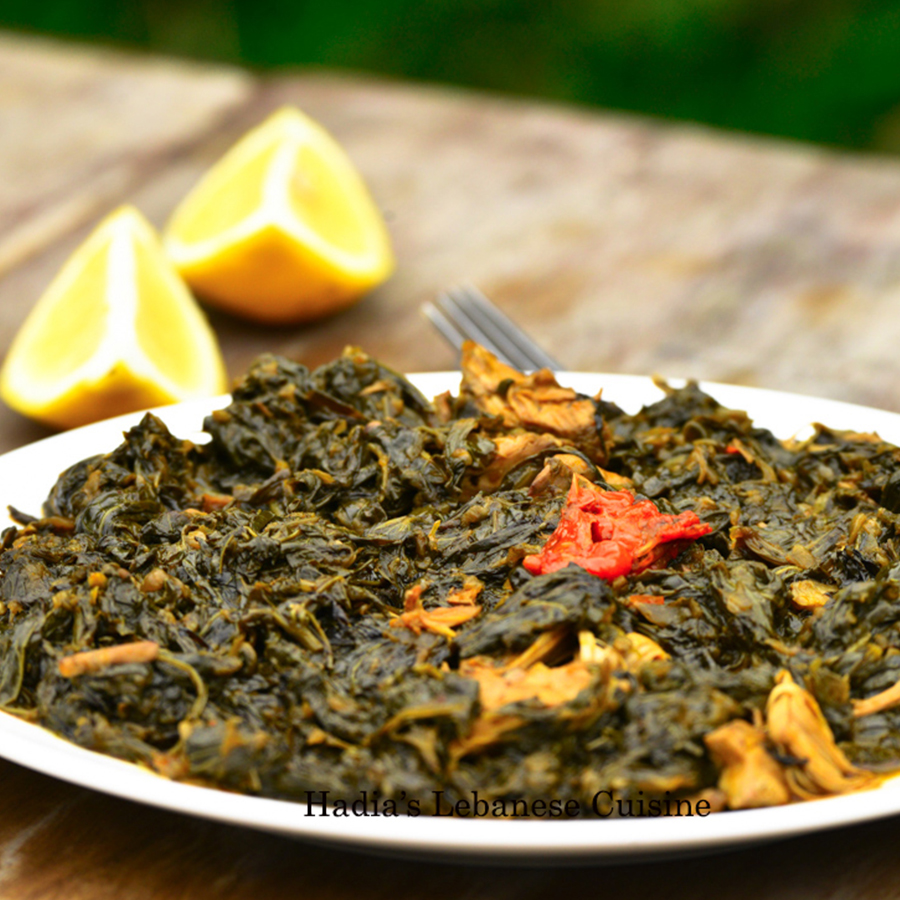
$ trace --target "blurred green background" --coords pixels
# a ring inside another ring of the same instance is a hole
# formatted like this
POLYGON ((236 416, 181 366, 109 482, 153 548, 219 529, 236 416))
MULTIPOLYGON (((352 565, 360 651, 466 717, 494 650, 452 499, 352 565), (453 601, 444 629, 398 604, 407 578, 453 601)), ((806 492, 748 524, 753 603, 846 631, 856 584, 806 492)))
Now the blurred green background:
POLYGON ((235 62, 261 69, 312 64, 490 89, 522 95, 629 110, 853 148, 900 153, 900 0, 459 0, 354 0, 323 2, 289 0, 0 0, 0 25, 27 32, 57 34, 197 58, 235 62))

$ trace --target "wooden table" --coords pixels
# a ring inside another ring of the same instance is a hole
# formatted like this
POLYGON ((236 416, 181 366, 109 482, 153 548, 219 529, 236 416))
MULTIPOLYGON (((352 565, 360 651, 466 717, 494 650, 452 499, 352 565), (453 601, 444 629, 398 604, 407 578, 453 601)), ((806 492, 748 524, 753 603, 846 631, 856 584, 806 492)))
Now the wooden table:
MULTIPOLYGON (((477 282, 571 369, 682 375, 798 391, 900 410, 900 162, 835 155, 821 150, 657 122, 441 89, 317 73, 260 79, 244 73, 0 36, 0 352, 4 351, 29 309, 66 257, 104 212, 127 200, 160 225, 189 186, 244 130, 283 103, 296 103, 331 129, 359 165, 389 220, 399 261, 398 275, 356 308, 313 327, 267 329, 211 314, 233 376, 261 350, 276 350, 315 365, 332 358, 347 343, 360 344, 396 368, 407 371, 452 368, 456 358, 418 313, 420 302, 461 279, 477 282)), ((900 818, 702 859, 630 867, 521 870, 388 861, 316 847, 135 806, 0 763, 0 898, 18 898, 393 898, 591 896, 597 893, 641 898, 883 898, 900 896, 900 818)), ((0 450, 11 449, 47 432, 4 408, 0 410, 0 450)))

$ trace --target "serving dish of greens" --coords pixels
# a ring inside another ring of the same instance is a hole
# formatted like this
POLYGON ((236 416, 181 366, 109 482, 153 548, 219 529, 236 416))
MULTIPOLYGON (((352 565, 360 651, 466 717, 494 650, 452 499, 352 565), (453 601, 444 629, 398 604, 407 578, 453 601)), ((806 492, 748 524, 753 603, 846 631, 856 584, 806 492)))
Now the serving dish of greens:
POLYGON ((313 372, 286 360, 263 356, 228 397, 105 422, 42 441, 0 458, 1 499, 13 508, 0 562, 0 755, 59 778, 166 808, 293 835, 391 851, 532 858, 605 858, 702 850, 900 813, 893 772, 900 760, 900 545, 900 450, 900 415, 813 398, 723 385, 671 387, 633 376, 519 374, 472 346, 463 356, 463 373, 401 377, 356 349, 313 372))

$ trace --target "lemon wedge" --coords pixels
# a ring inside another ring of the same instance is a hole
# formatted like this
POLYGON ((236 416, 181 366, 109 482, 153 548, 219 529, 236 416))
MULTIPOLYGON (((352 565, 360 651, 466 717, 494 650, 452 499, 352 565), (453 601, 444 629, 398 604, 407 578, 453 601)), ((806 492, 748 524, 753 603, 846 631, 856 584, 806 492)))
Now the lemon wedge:
POLYGON ((349 306, 389 276, 395 265, 386 226, 363 180, 341 147, 321 126, 295 108, 281 109, 243 137, 203 178, 176 209, 165 231, 164 244, 178 271, 196 293, 210 303, 236 315, 265 323, 294 323, 312 320, 349 306))
POLYGON ((0 395, 13 409, 55 427, 67 428, 138 409, 217 394, 226 390, 226 375, 216 340, 203 314, 165 256, 153 229, 138 211, 126 205, 108 216, 73 254, 30 313, 14 341, 0 372, 0 395))

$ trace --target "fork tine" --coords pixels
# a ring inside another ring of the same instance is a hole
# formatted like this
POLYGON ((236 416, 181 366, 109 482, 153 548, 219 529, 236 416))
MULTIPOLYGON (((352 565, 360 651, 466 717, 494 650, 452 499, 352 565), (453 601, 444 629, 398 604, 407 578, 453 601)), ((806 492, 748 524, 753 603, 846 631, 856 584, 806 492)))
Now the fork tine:
POLYGON ((434 301, 423 304, 422 311, 446 340, 459 350, 464 340, 469 338, 479 343, 504 362, 522 371, 543 368, 562 371, 563 367, 552 357, 544 351, 504 314, 492 304, 490 300, 473 285, 461 285, 438 295, 434 301))
POLYGON ((478 316, 478 312, 466 308, 465 297, 460 303, 453 292, 445 292, 437 297, 435 303, 437 308, 454 326, 458 332, 480 344, 494 354, 502 361, 518 369, 523 370, 529 367, 529 361, 516 351, 515 347, 498 335, 489 322, 478 316))
POLYGON ((446 296, 436 297, 436 303, 426 302, 422 307, 422 311, 446 340, 460 352, 464 341, 470 339, 480 344, 508 365, 516 365, 495 345, 487 334, 483 332, 451 302, 446 302, 446 296))
POLYGON ((422 311, 439 333, 453 346, 459 351, 466 337, 464 333, 460 331, 434 303, 427 301, 421 307, 422 311))
POLYGON ((493 338, 494 343, 507 350, 507 355, 514 356, 521 364, 517 367, 529 369, 549 368, 560 372, 564 367, 548 354, 508 317, 502 312, 479 290, 474 285, 468 284, 457 287, 448 292, 469 317, 475 320, 479 326, 493 338))

